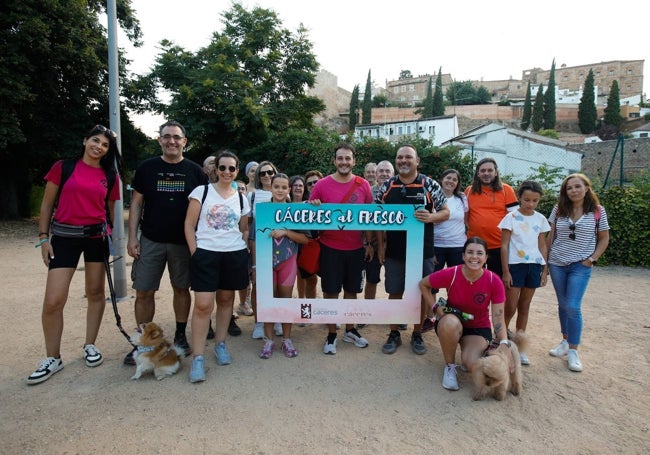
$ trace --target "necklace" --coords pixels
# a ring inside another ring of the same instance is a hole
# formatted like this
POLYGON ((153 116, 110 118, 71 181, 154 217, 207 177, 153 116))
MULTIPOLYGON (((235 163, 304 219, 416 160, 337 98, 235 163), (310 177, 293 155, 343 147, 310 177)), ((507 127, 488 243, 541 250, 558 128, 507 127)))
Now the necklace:
POLYGON ((470 285, 472 285, 477 281, 483 276, 484 271, 485 270, 481 269, 480 273, 476 278, 472 279, 470 278, 468 273, 465 268, 465 266, 463 266, 461 270, 462 270, 463 275, 470 285))

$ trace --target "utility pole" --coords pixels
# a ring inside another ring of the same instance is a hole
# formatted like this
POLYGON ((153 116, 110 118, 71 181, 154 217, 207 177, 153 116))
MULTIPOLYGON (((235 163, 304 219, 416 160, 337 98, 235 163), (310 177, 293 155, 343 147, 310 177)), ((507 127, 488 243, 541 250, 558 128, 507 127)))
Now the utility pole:
MULTIPOLYGON (((120 116, 118 62, 117 27, 116 0, 107 0, 108 50, 109 94, 109 109, 110 129, 116 132, 118 148, 122 153, 120 116)), ((123 195, 123 185, 119 185, 120 198, 115 204, 114 215, 115 221, 112 234, 113 246, 113 275, 115 292, 117 299, 123 299, 127 297, 126 287, 125 229, 124 224, 123 195)))

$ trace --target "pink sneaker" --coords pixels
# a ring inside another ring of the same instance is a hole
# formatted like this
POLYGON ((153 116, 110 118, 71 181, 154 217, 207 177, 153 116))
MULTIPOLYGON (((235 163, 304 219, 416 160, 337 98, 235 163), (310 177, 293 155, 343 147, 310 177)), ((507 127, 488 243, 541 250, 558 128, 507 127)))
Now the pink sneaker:
POLYGON ((268 359, 271 358, 274 348, 274 343, 272 340, 268 339, 265 338, 265 343, 262 349, 260 354, 260 358, 264 359, 268 359))
POLYGON ((294 347, 292 343, 291 339, 286 339, 282 341, 282 350, 285 356, 289 358, 297 357, 298 353, 297 351, 294 347))

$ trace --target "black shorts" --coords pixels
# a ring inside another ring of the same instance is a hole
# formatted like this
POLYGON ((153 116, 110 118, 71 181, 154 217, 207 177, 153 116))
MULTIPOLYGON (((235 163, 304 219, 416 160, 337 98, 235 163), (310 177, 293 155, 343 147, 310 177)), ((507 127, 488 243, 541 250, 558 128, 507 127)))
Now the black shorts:
POLYGON ((338 294, 342 287, 345 292, 358 294, 362 292, 363 284, 363 274, 365 250, 364 248, 353 250, 339 250, 328 247, 321 243, 320 262, 321 287, 323 293, 332 294, 338 294))
POLYGON ((61 237, 54 235, 50 240, 54 256, 50 261, 49 265, 49 269, 62 268, 76 268, 78 264, 81 254, 83 253, 85 263, 96 262, 103 263, 109 256, 109 248, 107 239, 102 237, 90 238, 79 238, 61 237))
POLYGON ((371 261, 365 261, 365 278, 368 283, 374 284, 378 284, 380 281, 381 264, 376 253, 371 261))
POLYGON ((214 292, 218 290, 230 290, 234 291, 247 288, 249 283, 249 275, 248 271, 249 259, 249 253, 247 249, 230 252, 216 252, 198 248, 190 258, 190 281, 192 290, 196 292, 214 292))
MULTIPOLYGON (((492 332, 491 328, 469 328, 463 327, 461 338, 470 335, 477 335, 482 337, 486 339, 489 345, 492 340, 492 332)), ((434 323, 434 329, 437 335, 438 319, 434 323)))

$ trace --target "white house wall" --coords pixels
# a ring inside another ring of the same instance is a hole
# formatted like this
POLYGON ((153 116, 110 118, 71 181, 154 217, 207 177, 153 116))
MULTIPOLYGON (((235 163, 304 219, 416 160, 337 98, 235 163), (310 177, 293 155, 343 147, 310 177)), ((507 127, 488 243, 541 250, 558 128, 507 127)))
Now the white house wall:
POLYGON ((434 146, 439 146, 443 143, 453 138, 458 133, 457 117, 446 117, 446 118, 397 122, 373 125, 365 125, 356 127, 354 135, 357 139, 368 137, 377 138, 382 138, 392 143, 407 142, 410 138, 419 137, 432 140, 434 146))

